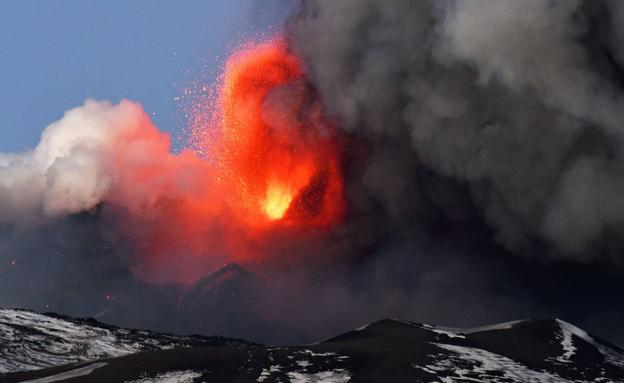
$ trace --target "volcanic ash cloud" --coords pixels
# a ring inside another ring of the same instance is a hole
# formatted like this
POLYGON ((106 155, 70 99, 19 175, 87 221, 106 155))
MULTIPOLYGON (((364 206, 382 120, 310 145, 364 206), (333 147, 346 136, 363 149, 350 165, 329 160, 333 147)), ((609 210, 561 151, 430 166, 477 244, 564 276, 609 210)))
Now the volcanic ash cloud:
MULTIPOLYGON (((533 252, 535 244, 548 244, 554 254, 575 260, 592 259, 603 253, 596 248, 621 248, 624 217, 622 202, 624 168, 620 161, 624 131, 623 52, 622 7, 618 1, 551 1, 547 0, 455 1, 347 1, 307 0, 289 25, 295 51, 301 56, 310 79, 320 93, 329 111, 338 118, 344 129, 365 138, 374 148, 393 145, 400 151, 406 138, 412 141, 404 155, 392 154, 396 158, 406 157, 436 173, 451 177, 467 185, 473 202, 496 231, 497 240, 514 252, 533 252)), ((408 206, 409 197, 370 182, 367 188, 388 206, 408 206)), ((388 173, 401 166, 390 157, 378 156, 369 166, 375 170, 385 166, 388 173)), ((427 186, 414 180, 412 190, 424 190, 427 186)), ((622 258, 616 251, 605 251, 614 259, 622 258)))

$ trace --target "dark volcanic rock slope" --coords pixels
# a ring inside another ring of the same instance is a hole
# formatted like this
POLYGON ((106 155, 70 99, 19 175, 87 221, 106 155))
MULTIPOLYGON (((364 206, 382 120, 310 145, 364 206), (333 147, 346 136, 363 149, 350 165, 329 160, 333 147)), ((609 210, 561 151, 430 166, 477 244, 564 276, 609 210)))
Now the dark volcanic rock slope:
POLYGON ((559 320, 527 320, 471 329, 448 329, 413 323, 390 320, 383 320, 313 345, 292 347, 267 347, 239 342, 223 341, 221 345, 191 347, 145 352, 109 359, 0 376, 2 383, 27 381, 39 383, 59 382, 289 382, 293 383, 318 382, 334 383, 357 382, 624 382, 624 354, 622 350, 588 334, 575 326, 559 320))
POLYGON ((214 345, 227 345, 237 342, 218 337, 182 336, 164 334, 147 331, 126 329, 105 325, 91 318, 83 319, 71 318, 53 314, 42 314, 25 310, 0 309, 0 374, 21 371, 32 370, 74 363, 121 356, 141 352, 175 348, 214 345))

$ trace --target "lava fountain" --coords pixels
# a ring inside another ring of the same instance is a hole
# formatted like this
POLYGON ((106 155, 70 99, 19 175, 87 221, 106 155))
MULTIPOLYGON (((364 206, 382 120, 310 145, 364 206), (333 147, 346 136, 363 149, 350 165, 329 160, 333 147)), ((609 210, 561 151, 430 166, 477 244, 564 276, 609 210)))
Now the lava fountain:
POLYGON ((247 47, 234 54, 227 62, 218 94, 217 108, 212 119, 216 126, 197 125, 195 137, 204 137, 202 144, 214 161, 219 184, 226 194, 229 207, 239 220, 251 226, 263 226, 277 224, 300 226, 328 226, 340 221, 344 208, 342 197, 343 186, 340 162, 340 142, 337 130, 323 115, 321 105, 315 93, 307 84, 298 58, 288 51, 280 40, 247 47), (216 129, 218 134, 203 135, 205 129, 216 129))
POLYGON ((290 246, 297 247, 296 237, 304 240, 311 230, 316 234, 342 221, 345 210, 341 156, 341 137, 338 130, 324 114, 318 95, 306 82, 300 62, 280 40, 245 47, 230 57, 211 100, 194 100, 191 113, 192 143, 195 150, 167 156, 162 162, 146 171, 144 165, 129 175, 123 196, 132 195, 146 177, 159 180, 159 188, 166 191, 151 199, 148 210, 132 214, 125 221, 131 222, 133 239, 141 259, 131 267, 135 274, 146 280, 191 283, 229 262, 261 264, 275 256, 274 242, 280 242, 277 238, 288 237, 290 246))

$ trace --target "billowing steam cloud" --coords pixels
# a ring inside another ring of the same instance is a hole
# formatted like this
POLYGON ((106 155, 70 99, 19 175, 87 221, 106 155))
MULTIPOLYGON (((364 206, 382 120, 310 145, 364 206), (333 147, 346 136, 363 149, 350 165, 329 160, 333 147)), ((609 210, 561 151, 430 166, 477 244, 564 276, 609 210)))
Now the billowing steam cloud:
MULTIPOLYGON (((20 227, 36 227, 40 224, 71 215, 94 210, 102 204, 109 205, 120 219, 117 230, 133 241, 134 248, 141 253, 149 250, 157 258, 160 253, 154 247, 158 236, 175 233, 171 230, 161 230, 164 213, 177 218, 176 230, 185 230, 185 222, 177 215, 180 209, 191 208, 201 201, 218 202, 210 184, 212 177, 206 164, 189 151, 172 155, 170 137, 157 129, 139 104, 125 100, 116 105, 110 103, 87 100, 83 106, 67 111, 62 118, 45 129, 36 148, 24 154, 0 154, 0 224, 11 224, 20 227), (166 206, 174 201, 176 206, 166 206)), ((168 270, 169 278, 155 274, 154 280, 172 280, 181 279, 179 267, 168 270)), ((207 231, 214 216, 198 210, 196 219, 203 220, 207 231)), ((180 251, 187 251, 189 256, 196 255, 189 246, 180 246, 180 251)), ((211 265, 224 262, 218 257, 212 257, 211 265)), ((197 272, 205 273, 205 266, 197 272)), ((197 269, 197 264, 186 266, 197 269)), ((178 243, 185 242, 182 237, 178 243)), ((166 247, 162 252, 170 251, 166 247)), ((126 257, 129 262, 133 257, 126 257)), ((142 262, 145 267, 152 267, 142 262)))
POLYGON ((168 136, 158 131, 138 104, 126 100, 117 105, 89 100, 47 128, 35 150, 19 154, 0 154, 0 304, 56 309, 72 314, 93 315, 118 324, 172 331, 217 333, 273 342, 309 341, 385 315, 459 326, 531 316, 560 316, 611 337, 624 339, 621 327, 624 313, 613 293, 624 288, 622 269, 611 267, 624 261, 624 164, 624 4, 616 0, 303 0, 299 11, 290 18, 282 40, 259 44, 232 56, 215 104, 221 115, 205 114, 216 106, 195 103, 191 109, 195 150, 172 154, 168 136))
POLYGON ((104 202, 121 203, 128 209, 147 208, 165 193, 184 188, 188 192, 192 189, 188 183, 183 185, 184 166, 191 166, 184 156, 172 156, 169 137, 156 129, 140 105, 126 100, 116 105, 110 103, 87 100, 84 106, 67 111, 63 118, 47 127, 42 134, 40 142, 34 150, 19 154, 0 154, 0 223, 25 223, 87 211, 104 202), (160 174, 149 174, 150 169, 157 169, 160 174))
POLYGON ((1 195, 0 218, 4 223, 70 214, 93 208, 100 203, 112 186, 114 174, 111 158, 111 152, 119 136, 136 130, 141 116, 140 108, 129 102, 116 106, 106 103, 87 101, 85 106, 68 111, 62 119, 52 124, 43 132, 40 143, 34 150, 21 154, 0 154, 1 195))
MULTIPOLYGON (((594 258, 602 253, 590 246, 607 237, 622 238, 624 211, 620 197, 624 191, 621 155, 624 130, 624 97, 619 60, 622 54, 621 7, 618 2, 548 1, 541 0, 465 1, 314 1, 307 1, 299 17, 291 23, 294 48, 304 58, 312 83, 318 88, 330 112, 338 117, 346 130, 365 137, 375 147, 377 142, 411 139, 411 157, 440 174, 448 175, 469 185, 472 198, 496 230, 498 239, 513 251, 527 251, 535 241, 551 243, 557 253, 572 259, 594 258), (613 11, 612 19, 601 16, 613 11)), ((409 195, 401 202, 393 200, 398 192, 382 191, 385 203, 406 206, 409 195)), ((403 160, 396 156, 397 162, 384 165, 374 160, 369 169, 380 167, 396 172, 403 160)), ((378 161, 394 161, 384 155, 378 161)), ((376 185, 373 194, 384 188, 376 185)), ((616 251, 608 255, 620 258, 616 251)))

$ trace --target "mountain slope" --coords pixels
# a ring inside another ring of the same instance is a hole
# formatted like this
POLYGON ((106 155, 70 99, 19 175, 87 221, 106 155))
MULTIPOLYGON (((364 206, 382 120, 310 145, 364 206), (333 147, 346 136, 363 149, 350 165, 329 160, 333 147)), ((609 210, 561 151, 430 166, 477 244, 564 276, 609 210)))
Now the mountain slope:
MULTIPOLYGON (((547 382, 557 383, 578 382, 624 382, 624 351, 570 324, 556 319, 519 321, 471 329, 452 329, 392 320, 382 320, 327 340, 312 345, 289 347, 268 347, 247 343, 222 340, 221 344, 205 345, 144 352, 114 358, 0 376, 0 381, 9 383, 27 381, 38 383, 67 382, 287 382, 295 383, 312 382, 340 383, 355 382, 547 382)), ((188 342, 177 344, 193 346, 194 338, 187 337, 188 342)))
POLYGON ((180 336, 135 330, 124 329, 99 323, 93 319, 77 319, 51 314, 41 314, 25 310, 16 310, 0 309, 0 374, 5 373, 38 369, 80 362, 121 356, 140 352, 174 348, 229 344, 235 342, 218 337, 180 336))

